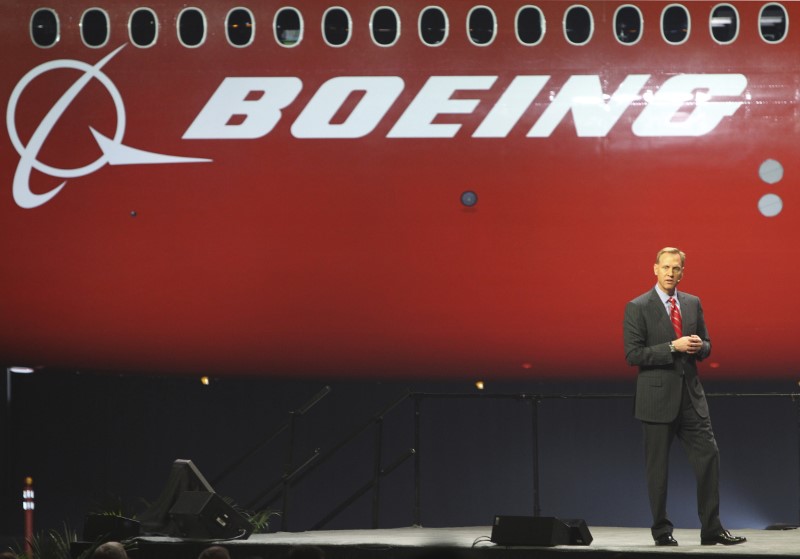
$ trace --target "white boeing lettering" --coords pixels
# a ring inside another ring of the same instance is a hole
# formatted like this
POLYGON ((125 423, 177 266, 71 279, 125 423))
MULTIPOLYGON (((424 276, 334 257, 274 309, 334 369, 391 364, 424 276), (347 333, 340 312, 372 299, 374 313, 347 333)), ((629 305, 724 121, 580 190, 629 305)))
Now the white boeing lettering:
POLYGON ((434 123, 435 118, 441 114, 471 114, 480 102, 474 99, 451 99, 454 92, 462 90, 488 90, 494 83, 498 76, 431 76, 386 136, 393 138, 453 138, 460 128, 461 124, 434 123))
POLYGON ((338 77, 325 82, 318 90, 292 125, 291 132, 296 138, 360 138, 372 132, 402 92, 405 84, 401 78, 392 76, 383 77, 338 77), (363 96, 342 123, 330 123, 349 97, 355 92, 364 92, 363 96))
POLYGON ((294 77, 227 77, 220 85, 184 134, 183 139, 251 139, 263 137, 271 131, 281 118, 281 110, 291 104, 302 89, 301 79, 294 77))
POLYGON ((742 101, 712 101, 712 97, 734 97, 742 95, 747 85, 747 78, 741 74, 682 74, 668 79, 652 97, 645 95, 646 106, 632 126, 633 134, 642 137, 665 136, 682 137, 701 136, 709 133, 719 125, 723 118, 733 115, 742 104, 742 101), (682 119, 678 118, 679 114, 688 105, 692 110, 682 119))
POLYGON ((649 78, 649 75, 628 75, 608 101, 604 103, 604 94, 599 76, 593 75, 583 75, 579 76, 571 76, 529 132, 527 137, 548 137, 571 109, 576 132, 579 137, 605 137, 631 103, 639 97, 639 92, 649 78))
MULTIPOLYGON (((742 105, 743 100, 714 100, 715 97, 740 97, 748 84, 743 74, 682 74, 668 78, 655 93, 642 91, 651 76, 646 74, 633 74, 625 77, 612 94, 604 93, 600 75, 570 76, 526 135, 531 138, 548 138, 571 111, 577 137, 606 137, 635 102, 641 102, 645 108, 631 123, 633 134, 644 137, 690 137, 708 134, 742 105)), ((405 87, 402 78, 395 76, 334 77, 322 84, 290 127, 295 138, 339 139, 360 138, 372 133, 398 100, 405 87), (364 92, 341 122, 333 122, 351 95, 364 92)), ((251 139, 266 136, 280 122, 284 109, 294 102, 303 86, 299 78, 293 77, 225 78, 184 134, 184 139, 251 139)), ((457 92, 489 90, 499 76, 431 76, 412 99, 388 133, 388 138, 454 138, 463 124, 435 122, 440 115, 473 114, 480 100, 454 97, 457 92)), ((551 76, 516 76, 491 108, 473 134, 474 138, 506 138, 539 96, 551 76)))
POLYGON ((506 137, 533 102, 549 79, 549 76, 517 76, 511 83, 474 133, 472 137, 485 138, 501 138, 506 137))

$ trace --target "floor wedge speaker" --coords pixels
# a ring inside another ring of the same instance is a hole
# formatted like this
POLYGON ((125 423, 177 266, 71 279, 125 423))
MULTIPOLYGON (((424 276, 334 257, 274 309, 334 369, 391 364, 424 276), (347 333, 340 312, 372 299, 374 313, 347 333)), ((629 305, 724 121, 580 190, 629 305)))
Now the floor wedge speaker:
POLYGON ((593 540, 593 538, 587 525, 583 519, 561 519, 569 528, 569 545, 590 545, 593 540))
POLYGON ((225 539, 236 538, 245 539, 249 536, 253 529, 249 521, 245 518, 215 493, 203 491, 184 491, 178 497, 169 514, 181 537, 209 539, 225 539))
POLYGON ((499 545, 510 546, 546 546, 569 545, 590 545, 592 537, 586 524, 583 520, 577 519, 563 520, 553 517, 505 516, 495 516, 492 530, 491 541, 499 545))

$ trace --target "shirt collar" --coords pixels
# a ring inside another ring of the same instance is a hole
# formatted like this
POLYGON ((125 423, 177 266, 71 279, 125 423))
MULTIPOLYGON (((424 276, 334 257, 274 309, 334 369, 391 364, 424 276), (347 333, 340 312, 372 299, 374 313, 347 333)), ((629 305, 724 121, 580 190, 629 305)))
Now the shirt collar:
POLYGON ((661 300, 663 304, 667 305, 670 297, 674 297, 678 306, 680 306, 678 302, 678 292, 677 287, 673 296, 668 295, 668 294, 661 290, 658 284, 655 285, 655 290, 661 300))

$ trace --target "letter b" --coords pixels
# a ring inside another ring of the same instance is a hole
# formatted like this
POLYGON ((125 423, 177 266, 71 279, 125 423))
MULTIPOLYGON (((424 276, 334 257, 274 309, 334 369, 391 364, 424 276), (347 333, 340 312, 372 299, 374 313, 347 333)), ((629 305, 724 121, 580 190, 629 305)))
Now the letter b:
POLYGON ((182 139, 252 139, 262 137, 269 133, 281 118, 281 110, 290 104, 297 96, 302 88, 301 79, 294 77, 226 77, 184 134, 182 139), (254 93, 262 93, 258 98, 254 95, 250 98, 254 93), (232 117, 238 117, 233 124, 232 117))

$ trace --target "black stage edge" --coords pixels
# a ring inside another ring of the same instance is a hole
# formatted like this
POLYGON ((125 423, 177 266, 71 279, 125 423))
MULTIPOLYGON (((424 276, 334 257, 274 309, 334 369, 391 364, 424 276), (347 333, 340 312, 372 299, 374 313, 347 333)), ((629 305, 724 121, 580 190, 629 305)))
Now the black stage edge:
MULTIPOLYGON (((594 540, 590 546, 520 547, 507 547, 495 545, 490 541, 491 527, 487 527, 423 528, 415 527, 391 529, 319 531, 294 533, 284 532, 251 535, 247 540, 227 541, 203 541, 148 537, 138 538, 136 549, 130 552, 131 559, 197 559, 201 550, 212 544, 225 546, 233 559, 285 559, 290 549, 296 546, 317 546, 325 552, 325 559, 596 559, 668 559, 707 559, 728 556, 740 559, 797 557, 800 553, 800 530, 732 530, 733 534, 747 536, 748 542, 737 546, 700 546, 698 530, 678 529, 673 533, 681 546, 655 548, 647 528, 589 527, 594 540)), ((74 558, 86 545, 76 544, 73 549, 74 558)))

